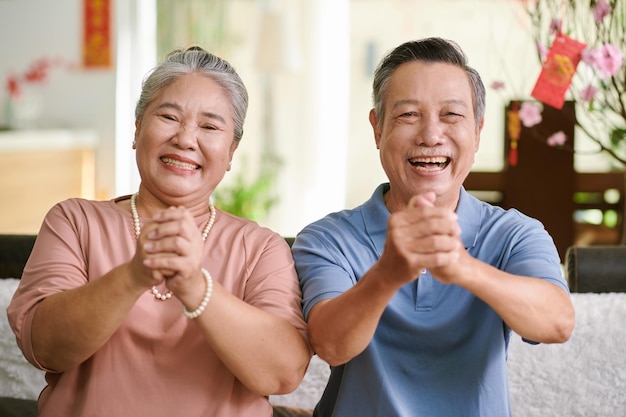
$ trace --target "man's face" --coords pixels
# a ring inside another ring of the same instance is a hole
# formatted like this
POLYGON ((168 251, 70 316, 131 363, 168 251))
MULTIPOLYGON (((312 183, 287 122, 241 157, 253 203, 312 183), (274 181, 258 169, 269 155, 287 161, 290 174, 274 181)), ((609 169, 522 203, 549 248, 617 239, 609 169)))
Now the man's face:
POLYGON ((474 154, 478 150, 482 121, 477 125, 474 115, 472 90, 468 76, 463 69, 448 63, 426 63, 422 61, 413 61, 399 66, 390 77, 386 96, 384 121, 379 125, 377 116, 372 110, 370 117, 383 168, 392 186, 386 198, 388 208, 393 211, 405 206, 412 196, 433 190, 437 196, 436 205, 456 208, 460 188, 474 162, 474 154))

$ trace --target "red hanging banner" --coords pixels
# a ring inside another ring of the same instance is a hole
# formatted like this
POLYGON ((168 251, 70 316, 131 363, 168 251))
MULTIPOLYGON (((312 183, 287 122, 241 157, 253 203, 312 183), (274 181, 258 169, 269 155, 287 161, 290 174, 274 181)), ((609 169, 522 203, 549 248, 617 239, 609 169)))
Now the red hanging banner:
POLYGON ((582 56, 582 51, 586 48, 586 44, 582 43, 567 36, 559 31, 549 51, 546 59, 542 66, 542 70, 531 94, 535 98, 539 101, 558 109, 562 108, 564 103, 567 90, 571 84, 572 80, 582 56))
POLYGON ((82 62, 84 67, 89 68, 107 68, 111 66, 111 5, 110 0, 83 0, 83 45, 82 62))
POLYGON ((512 101, 510 110, 507 110, 506 115, 506 126, 510 141, 510 146, 508 160, 509 165, 514 167, 517 166, 518 160, 518 144, 521 132, 521 121, 519 113, 518 102, 516 101, 512 101))

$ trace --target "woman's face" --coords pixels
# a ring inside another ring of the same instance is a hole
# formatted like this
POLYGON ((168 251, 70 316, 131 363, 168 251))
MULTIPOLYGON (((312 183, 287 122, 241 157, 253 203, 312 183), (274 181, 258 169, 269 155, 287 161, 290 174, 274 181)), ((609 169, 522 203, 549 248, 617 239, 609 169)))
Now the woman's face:
POLYGON ((213 80, 205 76, 197 74, 188 74, 179 78, 165 89, 150 103, 141 119, 136 122, 135 140, 136 159, 142 182, 141 189, 149 192, 168 205, 186 205, 201 204, 205 207, 210 195, 230 168, 229 163, 238 144, 234 139, 234 125, 232 107, 224 90, 213 80))

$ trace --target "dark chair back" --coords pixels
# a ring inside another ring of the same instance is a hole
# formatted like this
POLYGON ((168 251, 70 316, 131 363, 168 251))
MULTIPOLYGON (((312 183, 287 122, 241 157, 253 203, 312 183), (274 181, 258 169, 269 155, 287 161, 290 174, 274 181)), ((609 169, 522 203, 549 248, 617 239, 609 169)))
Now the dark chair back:
POLYGON ((596 246, 582 247, 572 246, 568 248, 565 257, 566 278, 571 292, 580 293, 589 293, 626 292, 626 245, 616 245, 612 246, 596 246))
POLYGON ((37 235, 7 235, 0 235, 0 279, 5 278, 21 278, 24 267, 32 249, 37 235))

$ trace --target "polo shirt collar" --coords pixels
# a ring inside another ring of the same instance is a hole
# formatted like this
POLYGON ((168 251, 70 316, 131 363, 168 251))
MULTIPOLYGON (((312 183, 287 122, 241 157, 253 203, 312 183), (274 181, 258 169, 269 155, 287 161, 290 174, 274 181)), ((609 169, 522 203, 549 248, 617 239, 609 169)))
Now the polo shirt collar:
POLYGON ((383 196, 390 188, 389 183, 383 183, 376 188, 369 200, 362 205, 361 210, 365 229, 377 251, 379 256, 382 254, 386 237, 387 227, 387 223, 390 213, 385 204, 383 196))
POLYGON ((458 221, 462 231, 461 235, 461 239, 466 249, 476 246, 476 243, 480 229, 482 217, 482 202, 468 193, 462 186, 456 212, 458 216, 458 221))
MULTIPOLYGON (((387 223, 390 213, 385 204, 383 196, 390 188, 389 183, 383 183, 376 188, 370 199, 362 205, 361 210, 365 228, 369 236, 377 250, 379 255, 382 254, 385 242, 387 229, 387 223)), ((479 200, 472 196, 462 187, 460 191, 460 197, 456 212, 457 212, 460 226, 462 231, 461 239, 466 249, 475 246, 481 222, 481 208, 482 204, 479 200)))

